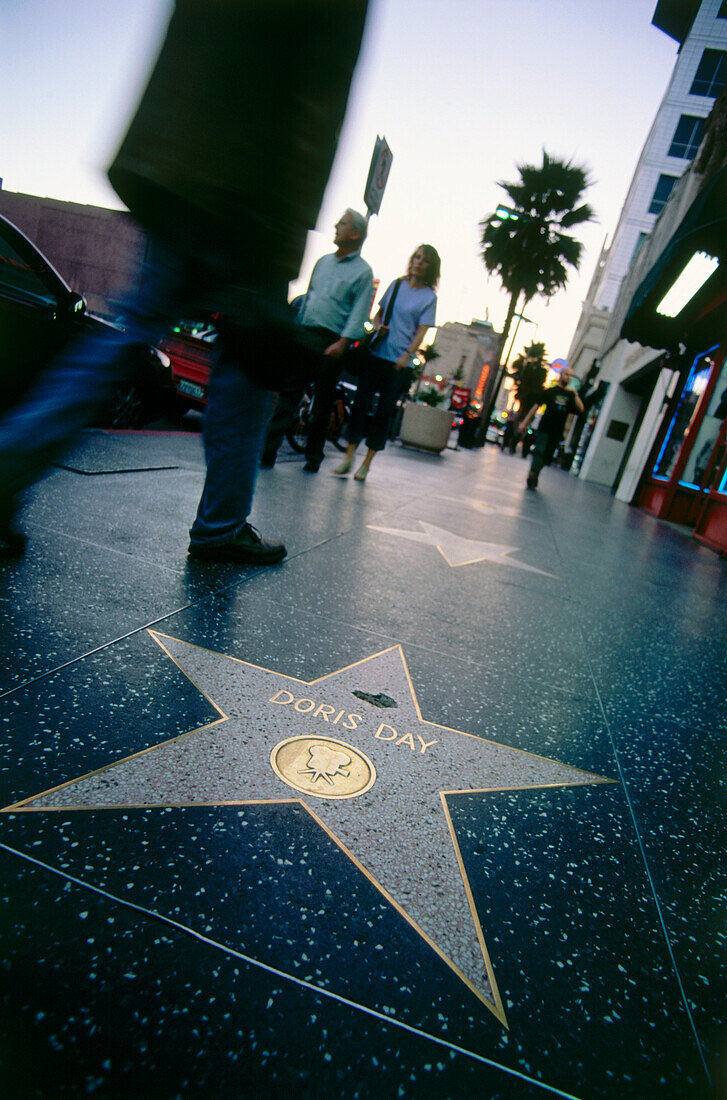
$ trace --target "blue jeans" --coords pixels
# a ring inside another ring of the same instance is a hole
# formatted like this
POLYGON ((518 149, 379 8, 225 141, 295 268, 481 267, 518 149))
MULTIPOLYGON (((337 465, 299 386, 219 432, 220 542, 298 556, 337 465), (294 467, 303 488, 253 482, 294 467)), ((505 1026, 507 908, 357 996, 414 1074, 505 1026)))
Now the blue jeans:
POLYGON ((223 347, 213 369, 207 393, 208 403, 204 424, 204 444, 207 474, 195 521, 190 531, 191 542, 196 545, 218 545, 228 542, 244 527, 251 508, 260 457, 274 394, 256 386, 225 351, 223 347))
POLYGON ((124 352, 134 343, 154 343, 168 321, 178 319, 177 304, 186 301, 184 286, 194 284, 193 265, 159 242, 150 242, 139 293, 122 306, 125 320, 123 330, 99 325, 70 342, 58 352, 20 402, 0 418, 0 479, 4 493, 15 496, 40 477, 44 470, 72 441, 77 431, 93 422, 94 416, 113 397, 116 387, 128 381, 131 357, 124 352))
MULTIPOLYGON (((46 467, 71 443, 76 432, 93 421, 95 413, 108 402, 117 387, 128 379, 130 357, 125 352, 134 343, 153 343, 166 326, 213 294, 214 278, 197 260, 158 241, 151 241, 139 293, 125 305, 125 328, 121 331, 107 326, 78 338, 57 354, 26 396, 0 419, 0 491, 7 501, 2 510, 9 511, 20 493, 40 477, 46 467)), ((259 457, 273 395, 250 380, 225 348, 225 340, 220 333, 218 358, 212 368, 204 433, 207 475, 199 510, 191 534, 194 542, 220 543, 230 540, 246 523, 253 496, 259 457)))

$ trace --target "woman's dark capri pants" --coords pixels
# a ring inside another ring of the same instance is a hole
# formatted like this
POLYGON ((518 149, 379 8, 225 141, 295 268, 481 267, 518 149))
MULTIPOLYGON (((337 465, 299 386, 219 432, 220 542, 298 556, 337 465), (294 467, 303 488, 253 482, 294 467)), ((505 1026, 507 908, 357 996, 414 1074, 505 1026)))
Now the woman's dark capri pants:
POLYGON ((379 451, 384 450, 391 420, 399 398, 410 386, 412 375, 411 369, 397 369, 394 362, 369 354, 359 377, 356 396, 349 423, 345 433, 349 443, 356 444, 360 442, 367 427, 367 418, 373 397, 378 392, 379 398, 375 412, 368 426, 366 445, 370 450, 379 451))

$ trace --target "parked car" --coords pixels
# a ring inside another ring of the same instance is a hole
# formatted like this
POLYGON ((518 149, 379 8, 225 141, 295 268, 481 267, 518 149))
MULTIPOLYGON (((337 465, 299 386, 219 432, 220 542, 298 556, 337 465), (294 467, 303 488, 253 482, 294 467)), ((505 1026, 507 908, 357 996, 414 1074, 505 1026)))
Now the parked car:
MULTIPOLYGON (((206 405, 206 396, 215 345, 218 334, 210 319, 191 319, 178 321, 172 329, 157 341, 157 347, 166 354, 170 361, 170 375, 175 394, 174 408, 177 415, 182 415, 191 409, 203 410, 206 405)), ((292 300, 291 305, 295 310, 299 309, 304 299, 302 294, 292 300)), ((343 370, 343 381, 352 383, 355 390, 355 380, 343 370)))
POLYGON ((175 410, 179 416, 193 408, 202 409, 206 406, 206 395, 217 332, 212 324, 204 320, 186 321, 179 322, 156 343, 170 360, 170 376, 175 396, 175 410))
MULTIPOLYGON (((31 386, 47 363, 69 340, 82 333, 99 329, 110 324, 88 312, 84 297, 71 289, 46 258, 22 232, 4 217, 0 216, 0 412, 13 406, 31 386)), ((117 391, 109 405, 98 414, 97 426, 124 428, 140 427, 159 414, 170 385, 169 361, 164 353, 150 346, 138 344, 128 350, 133 359, 128 382, 117 391)))

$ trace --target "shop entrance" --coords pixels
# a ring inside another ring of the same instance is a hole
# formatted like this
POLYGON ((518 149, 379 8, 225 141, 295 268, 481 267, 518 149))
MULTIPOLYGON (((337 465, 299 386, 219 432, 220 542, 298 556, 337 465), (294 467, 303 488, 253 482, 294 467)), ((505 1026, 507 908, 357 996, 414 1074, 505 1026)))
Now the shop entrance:
POLYGON ((707 498, 715 493, 724 496, 727 486, 719 475, 722 463, 720 457, 724 447, 724 422, 727 415, 727 368, 724 345, 715 345, 695 357, 683 383, 675 392, 664 420, 664 426, 650 455, 636 503, 647 512, 663 519, 692 526, 696 525, 704 509, 707 498))

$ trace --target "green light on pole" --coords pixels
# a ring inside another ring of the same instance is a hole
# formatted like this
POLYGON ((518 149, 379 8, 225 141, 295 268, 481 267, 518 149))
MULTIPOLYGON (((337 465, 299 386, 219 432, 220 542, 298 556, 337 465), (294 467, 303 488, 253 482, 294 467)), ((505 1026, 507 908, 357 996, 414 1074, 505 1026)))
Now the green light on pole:
POLYGON ((504 206, 498 206, 495 212, 495 216, 499 217, 502 220, 509 220, 516 221, 520 220, 520 215, 513 210, 504 206))

